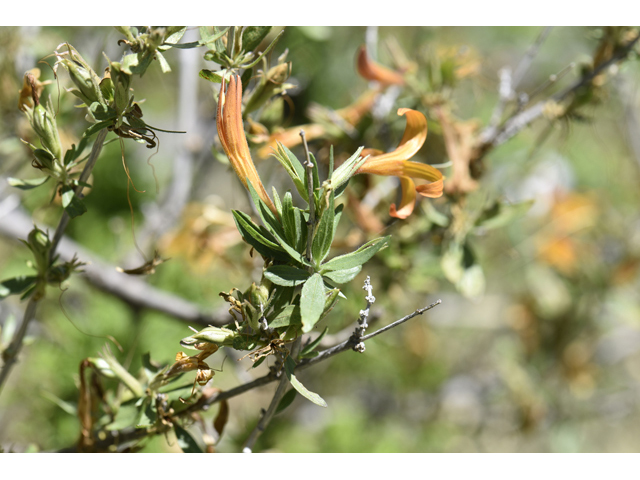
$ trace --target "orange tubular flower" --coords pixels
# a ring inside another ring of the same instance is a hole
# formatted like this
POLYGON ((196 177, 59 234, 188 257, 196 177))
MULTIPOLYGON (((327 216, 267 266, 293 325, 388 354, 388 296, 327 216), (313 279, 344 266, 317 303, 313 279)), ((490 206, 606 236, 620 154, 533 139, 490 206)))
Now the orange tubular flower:
POLYGON ((364 78, 371 81, 376 81, 384 86, 395 85, 404 85, 405 83, 404 77, 399 73, 383 66, 370 59, 367 53, 365 45, 360 47, 357 58, 357 69, 359 74, 364 78))
POLYGON ((277 217, 277 211, 272 201, 268 195, 261 181, 251 157, 243 126, 241 109, 242 105, 242 84, 239 76, 233 74, 229 81, 228 88, 225 89, 226 84, 223 77, 218 104, 216 121, 218 134, 224 150, 235 172, 247 190, 249 181, 260 197, 277 217))
MULTIPOLYGON (((392 204, 390 208, 390 216, 403 219, 408 217, 414 209, 416 198, 416 192, 426 197, 435 198, 440 197, 443 193, 443 176, 440 171, 429 165, 408 160, 418 152, 426 140, 427 132, 427 122, 425 116, 418 111, 406 108, 400 108, 397 113, 406 117, 407 123, 404 135, 398 147, 393 152, 376 154, 368 158, 358 170, 356 174, 365 173, 388 176, 396 176, 400 178, 402 190, 402 196, 400 208, 396 210, 396 205, 392 204), (427 180, 429 183, 416 186, 413 179, 427 180)), ((363 151, 364 156, 368 151, 363 151)), ((372 153, 371 149, 367 153, 372 153)))

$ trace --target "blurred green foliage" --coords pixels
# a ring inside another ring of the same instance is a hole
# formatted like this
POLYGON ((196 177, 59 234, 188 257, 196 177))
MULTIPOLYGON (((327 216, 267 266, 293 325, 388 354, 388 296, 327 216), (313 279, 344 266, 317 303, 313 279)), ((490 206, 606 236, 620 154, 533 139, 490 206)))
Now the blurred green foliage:
MULTIPOLYGON (((602 100, 579 110, 585 119, 540 120, 488 154, 478 187, 459 204, 450 199, 422 199, 410 219, 397 221, 387 216, 394 193, 388 194, 373 210, 393 245, 372 259, 344 291, 346 298, 321 325, 334 333, 354 323, 365 304, 361 282, 370 275, 379 319, 372 330, 442 297, 442 306, 368 342, 365 355, 347 352, 300 374, 301 382, 328 401, 329 409, 321 409, 298 396, 287 410, 275 417, 255 449, 294 452, 627 451, 640 449, 635 427, 640 421, 637 391, 640 380, 640 152, 632 150, 633 117, 638 115, 639 70, 635 57, 621 65, 602 90, 602 100), (461 240, 468 258, 481 268, 487 289, 467 299, 448 279, 440 264, 451 239, 440 219, 452 220, 452 204, 470 218, 481 217, 496 201, 506 206, 533 199, 533 207, 499 228, 478 227, 461 240)), ((49 292, 17 366, 0 396, 0 446, 21 451, 33 443, 43 450, 64 448, 79 440, 79 421, 50 399, 78 403, 78 366, 85 357, 95 357, 106 341, 86 334, 115 336, 126 352, 117 358, 138 372, 144 352, 163 365, 172 362, 188 326, 158 313, 134 310, 74 277, 67 292, 49 292)), ((399 59, 391 40, 421 69, 416 75, 429 92, 445 96, 456 118, 487 124, 498 99, 498 69, 518 64, 541 30, 533 27, 455 28, 379 27, 377 61, 392 68, 399 59), (429 85, 425 69, 445 49, 466 49, 478 68, 449 89, 429 85)), ((287 47, 295 88, 286 92, 278 119, 288 127, 308 123, 311 103, 339 110, 355 101, 368 86, 354 68, 355 54, 366 37, 364 27, 288 27, 271 55, 273 62, 287 47)), ((116 59, 118 33, 114 29, 48 27, 25 29, 2 27, 0 31, 0 152, 3 176, 30 176, 29 156, 15 138, 28 138, 28 125, 16 106, 23 73, 65 41, 77 46, 88 63, 106 67, 101 51, 116 59)), ((223 255, 211 255, 208 237, 191 252, 175 231, 160 241, 171 258, 147 281, 213 310, 224 305, 217 292, 248 288, 259 267, 242 244, 233 246, 223 255)), ((127 185, 118 141, 106 146, 93 173, 93 189, 86 199, 88 213, 71 222, 66 234, 117 266, 134 251, 127 185)), ((192 200, 227 212, 232 208, 248 208, 249 202, 227 166, 212 158, 211 149, 220 151, 213 121, 218 87, 199 79, 196 117, 202 126, 192 200)), ((383 119, 367 114, 353 135, 333 139, 337 158, 345 158, 360 146, 394 149, 403 133, 404 121, 394 114, 398 107, 420 108, 429 118, 429 133, 419 161, 446 162, 445 142, 434 106, 407 88, 383 119)), ((517 91, 531 92, 574 61, 576 66, 544 94, 560 91, 576 79, 607 31, 595 28, 555 28, 543 44, 517 91)), ((139 193, 129 189, 136 226, 144 221, 144 207, 159 198, 170 181, 176 135, 159 133, 161 147, 152 160, 161 186, 157 196, 147 148, 127 143, 124 156, 139 193)), ((179 52, 173 48, 164 54, 173 71, 164 75, 155 63, 136 84, 136 101, 144 98, 145 120, 154 126, 177 129, 179 52)), ((272 396, 273 384, 230 400, 230 421, 216 450, 237 452, 272 396)), ((48 203, 50 191, 21 192, 22 203, 37 220, 55 227, 61 208, 48 203)), ((0 269, 3 278, 24 273, 27 254, 15 240, 1 238, 0 269)), ((244 381, 250 364, 229 359, 212 383, 225 391, 244 381)), ((82 116, 72 108, 73 97, 61 94, 58 122, 70 136, 81 130, 82 116)), ((273 157, 257 164, 265 184, 288 185, 273 157)), ((359 201, 385 178, 355 177, 349 187, 359 201)), ((25 308, 14 298, 0 303, 3 328, 25 308)), ((171 437, 149 439, 142 451, 177 451, 176 439, 171 437)), ((348 234, 367 235, 353 213, 348 234)), ((320 159, 329 142, 320 139, 309 144, 320 159)), ((44 91, 58 105, 56 81, 44 91)), ((218 410, 217 406, 202 415, 210 423, 218 410)), ((51 71, 40 64, 44 79, 52 79, 51 71)), ((189 215, 179 227, 188 230, 189 215)))

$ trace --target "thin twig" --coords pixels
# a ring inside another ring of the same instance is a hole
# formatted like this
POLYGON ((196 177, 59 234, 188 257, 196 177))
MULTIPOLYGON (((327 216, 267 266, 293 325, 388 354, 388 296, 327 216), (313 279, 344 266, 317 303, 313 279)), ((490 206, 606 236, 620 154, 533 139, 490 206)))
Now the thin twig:
MULTIPOLYGON (((89 178, 103 146, 108 131, 106 128, 99 131, 98 133, 88 160, 78 180, 78 185, 74 191, 74 195, 79 198, 86 182, 89 178)), ((55 232, 51 243, 50 256, 50 260, 54 258, 57 246, 68 225, 70 218, 65 209, 55 232)))
MULTIPOLYGON (((5 382, 13 366, 17 361, 17 357, 22 347, 24 338, 26 334, 29 324, 35 316, 38 300, 31 298, 28 303, 25 312, 22 323, 20 327, 9 346, 2 354, 4 363, 0 372, 0 393, 5 382)), ((108 131, 105 128, 98 133, 89 158, 79 178, 77 187, 74 194, 79 197, 84 187, 83 185, 88 179, 100 153, 106 136, 108 131)), ((49 257, 51 262, 55 256, 58 244, 69 222, 70 218, 66 211, 62 215, 50 246, 49 257)))
POLYGON ((365 298, 367 303, 366 308, 360 311, 360 314, 358 320, 358 324, 350 340, 354 343, 353 350, 360 353, 365 353, 365 346, 362 340, 365 331, 368 326, 367 322, 369 314, 370 308, 376 300, 372 292, 373 288, 370 282, 370 278, 368 275, 364 282, 363 290, 366 290, 367 294, 365 298))
MULTIPOLYGON (((129 275, 116 271, 115 265, 110 264, 67 237, 62 235, 57 251, 62 261, 71 261, 75 254, 86 264, 78 277, 83 278, 94 287, 118 298, 134 308, 155 310, 185 322, 191 325, 213 326, 221 326, 229 322, 230 318, 226 307, 216 311, 211 311, 170 292, 164 291, 145 282, 142 277, 129 275)), ((25 238, 33 227, 33 222, 23 209, 18 207, 0 217, 0 234, 12 238, 25 238)))
MULTIPOLYGON (((263 414, 254 430, 251 433, 243 447, 243 453, 251 453, 258 438, 265 430, 273 417, 280 402, 286 392, 289 381, 284 371, 284 365, 281 373, 281 377, 278 385, 267 411, 263 414)), ((295 360, 300 352, 301 341, 301 336, 294 341, 290 354, 295 360)))
POLYGON ((309 218, 307 223, 308 227, 306 258, 310 263, 312 260, 312 245, 316 221, 315 216, 315 198, 313 188, 313 163, 311 160, 304 130, 300 130, 300 134, 304 148, 306 161, 304 165, 307 173, 307 186, 309 201, 309 218))
MULTIPOLYGON (((506 121, 500 130, 491 135, 481 135, 482 142, 479 148, 479 152, 486 153, 489 147, 495 147, 505 142, 514 136, 533 121, 542 115, 547 101, 544 100, 537 103, 506 121)), ((640 32, 613 56, 607 61, 599 65, 593 71, 579 79, 571 85, 551 98, 554 102, 560 102, 582 87, 588 84, 599 74, 613 64, 626 57, 640 39, 640 32)))
POLYGON ((537 38, 535 42, 531 45, 518 65, 513 75, 512 89, 515 91, 524 77, 530 67, 542 44, 546 39, 554 27, 547 26, 542 31, 537 38))
MULTIPOLYGON (((207 410, 211 405, 245 393, 255 388, 263 386, 274 381, 278 378, 271 373, 229 390, 215 393, 209 396, 203 396, 193 404, 176 413, 175 417, 183 417, 187 418, 192 414, 201 410, 207 410)), ((148 436, 161 434, 169 430, 171 426, 163 426, 150 430, 138 429, 130 427, 117 431, 105 432, 106 438, 96 441, 96 448, 105 449, 112 445, 124 445, 148 436)), ((295 371, 305 369, 353 347, 354 341, 350 338, 344 342, 322 352, 314 358, 302 360, 296 367, 295 371)), ((430 305, 419 309, 408 315, 368 335, 361 338, 365 341, 398 326, 407 321, 443 303, 439 300, 430 305)), ((75 446, 61 450, 61 452, 71 452, 77 450, 75 446)))

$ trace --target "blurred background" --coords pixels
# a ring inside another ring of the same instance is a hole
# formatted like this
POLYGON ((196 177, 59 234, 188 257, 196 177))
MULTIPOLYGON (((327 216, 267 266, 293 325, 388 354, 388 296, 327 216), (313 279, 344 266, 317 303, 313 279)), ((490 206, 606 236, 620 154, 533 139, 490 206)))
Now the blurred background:
MULTIPOLYGON (((375 256, 343 291, 346 297, 322 323, 333 334, 352 330, 364 301, 363 280, 370 275, 375 297, 370 332, 440 298, 443 305, 367 342, 365 354, 346 352, 299 374, 304 384, 330 404, 325 410, 298 396, 288 409, 276 417, 258 442, 257 450, 296 452, 628 452, 639 450, 640 404, 640 191, 639 68, 635 52, 623 62, 613 64, 586 89, 576 91, 568 103, 546 101, 544 114, 501 145, 493 145, 474 162, 472 186, 449 190, 441 199, 421 199, 407 220, 392 219, 387 211, 399 193, 397 178, 356 176, 345 194, 345 217, 334 252, 356 246, 382 233, 392 235, 391 246, 375 256)), ((333 144, 338 163, 363 145, 389 151, 399 144, 405 125, 396 108, 413 107, 427 115, 430 134, 415 160, 441 166, 447 182, 453 179, 449 129, 454 127, 459 149, 494 124, 502 69, 508 67, 518 80, 516 95, 505 102, 501 120, 563 92, 638 31, 602 28, 288 27, 268 58, 273 66, 283 53, 291 64, 290 85, 255 114, 248 139, 264 184, 283 192, 293 187, 275 159, 258 153, 281 128, 332 122, 332 114, 356 103, 372 87, 354 68, 358 48, 365 43, 373 60, 407 75, 408 85, 387 87, 351 125, 333 122, 334 130, 309 144, 319 161, 328 162, 328 146, 333 144), (529 51, 532 55, 528 70, 517 70, 529 51)), ((173 71, 164 74, 156 63, 135 84, 136 101, 141 102, 148 125, 187 133, 159 133, 158 151, 131 142, 107 144, 94 170, 85 214, 71 222, 66 235, 112 269, 139 267, 157 251, 167 261, 142 280, 217 315, 229 308, 217 294, 235 287, 244 290, 261 276, 262 261, 251 257, 235 228, 230 209, 250 210, 249 198, 222 154, 214 123, 218 86, 197 76, 201 68, 216 70, 202 49, 170 50, 164 54, 173 71), (135 187, 128 190, 124 161, 135 187), (146 258, 135 249, 134 235, 146 258)), ((146 351, 160 364, 172 363, 190 322, 134 305, 86 282, 80 273, 58 291, 51 287, 30 329, 28 341, 0 397, 0 446, 6 451, 59 450, 78 440, 78 367, 84 358, 97 356, 111 334, 125 349, 118 357, 135 374, 146 351)), ((19 210, 53 231, 62 212, 50 186, 24 192, 7 185, 6 177, 32 178, 31 155, 20 139, 33 137, 27 118, 16 106, 24 72, 39 65, 57 111, 63 145, 74 143, 87 125, 64 73, 57 84, 49 67, 37 63, 67 41, 99 72, 122 55, 121 36, 113 27, 2 27, 0 61, 0 260, 1 279, 28 273, 29 251, 9 233, 19 210)), ((273 383, 230 400, 230 421, 215 450, 237 452, 276 389, 273 383)), ((230 356, 211 382, 224 390, 266 373, 266 365, 250 371, 251 362, 230 356)), ((1 338, 6 347, 26 304, 11 296, 0 303, 1 338)), ((174 437, 156 437, 144 443, 143 451, 178 451, 174 437)), ((198 29, 189 29, 182 42, 198 40, 198 29)), ((217 354, 208 364, 219 369, 225 355, 217 354)), ((282 27, 274 27, 266 44, 282 27)), ((215 416, 216 406, 202 416, 215 416)))

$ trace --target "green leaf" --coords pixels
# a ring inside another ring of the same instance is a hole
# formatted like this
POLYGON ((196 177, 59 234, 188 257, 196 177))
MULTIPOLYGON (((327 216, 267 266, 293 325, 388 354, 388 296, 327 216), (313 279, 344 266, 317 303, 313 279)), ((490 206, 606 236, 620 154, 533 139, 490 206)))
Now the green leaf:
POLYGON ((19 276, 4 281, 0 283, 0 300, 5 298, 9 295, 14 294, 19 294, 26 290, 30 287, 36 282, 37 278, 36 276, 19 276))
POLYGON ((62 204, 65 210, 72 219, 83 214, 87 211, 87 209, 84 203, 75 193, 72 187, 68 186, 64 186, 62 190, 62 204))
POLYGON ((242 35, 242 43, 243 51, 250 52, 257 48, 262 41, 268 34, 272 27, 270 26, 247 26, 242 35))
POLYGON ((299 356, 304 357, 311 354, 315 348, 319 345, 322 339, 327 333, 329 329, 326 326, 325 328, 321 334, 314 340, 303 348, 299 356))
POLYGON ((144 400, 140 406, 134 423, 136 428, 147 428, 152 426, 155 424, 157 417, 157 413, 154 407, 152 406, 150 397, 144 397, 144 400))
POLYGON ((18 188, 22 190, 27 190, 35 188, 42 185, 48 181, 52 177, 45 177, 34 179, 28 179, 24 180, 11 177, 8 178, 7 181, 11 186, 18 188))
POLYGON ((329 192, 329 202, 321 216, 313 241, 312 248, 312 253, 314 262, 318 267, 329 253, 333 240, 335 211, 334 210, 333 192, 329 192))
POLYGON ((333 237, 335 238, 336 233, 338 225, 342 215, 342 212, 344 208, 344 204, 339 204, 335 209, 334 221, 333 230, 333 237))
POLYGON ((220 72, 214 72, 210 70, 204 69, 199 72, 199 76, 204 79, 214 83, 222 83, 223 76, 228 81, 231 76, 233 72, 230 70, 224 70, 220 72))
POLYGON ((315 404, 323 407, 327 407, 327 404, 324 399, 317 394, 306 389, 299 381, 293 373, 296 366, 295 362, 289 355, 285 361, 285 372, 292 386, 303 396, 315 404))
POLYGON ((265 203, 260 198, 249 180, 248 185, 252 199, 265 226, 268 230, 275 238, 284 251, 286 251, 292 259, 306 266, 307 262, 299 252, 286 242, 283 228, 279 221, 265 203))
POLYGON ((274 206, 275 206, 279 216, 282 218, 282 209, 283 207, 279 196, 275 187, 272 187, 272 191, 274 206))
MULTIPOLYGON (((275 414, 276 415, 280 413, 290 406, 295 399, 297 395, 296 389, 291 389, 286 392, 280 401, 276 409, 275 414)), ((267 357, 262 357, 265 358, 267 357)))
POLYGON ((174 423, 174 428, 177 439, 178 446, 182 449, 184 453, 204 453, 198 444, 189 432, 185 429, 180 426, 176 423, 174 423))
POLYGON ((274 284, 287 287, 296 286, 305 282, 309 277, 309 272, 292 266, 284 265, 277 265, 267 268, 264 273, 264 276, 274 284))
POLYGON ((165 58, 160 52, 161 51, 156 51, 155 54, 160 64, 161 69, 163 73, 166 73, 171 72, 171 68, 169 64, 165 58))
POLYGON ((308 201, 308 193, 305 187, 305 173, 304 168, 296 156, 285 146, 278 142, 277 145, 276 151, 274 155, 284 168, 291 178, 300 196, 306 201, 308 201))
POLYGON ((284 196, 283 201, 281 218, 284 231, 287 242, 297 248, 297 234, 295 220, 295 215, 291 192, 287 191, 284 196))
POLYGON ((302 324, 303 326, 302 331, 306 333, 312 330, 315 325, 319 320, 324 310, 325 304, 325 298, 324 283, 320 274, 314 273, 305 283, 302 289, 300 303, 302 324))
POLYGON ((306 249, 308 232, 308 228, 307 221, 304 214, 302 210, 294 206, 294 216, 296 235, 297 240, 296 247, 296 251, 303 251, 306 249))
POLYGON ((72 144, 71 148, 66 151, 64 157, 64 164, 69 165, 79 157, 85 149, 89 139, 85 136, 83 136, 78 145, 72 144))
POLYGON ((325 273, 323 277, 327 278, 336 284, 343 284, 353 280, 361 270, 363 266, 359 265, 358 266, 348 269, 334 271, 325 273))
POLYGON ((265 236, 258 226, 253 223, 248 215, 243 212, 234 210, 232 212, 236 225, 244 240, 248 243, 265 258, 271 258, 279 260, 288 260, 288 256, 284 252, 282 248, 275 242, 265 236))
POLYGON ((275 319, 274 317, 268 324, 270 328, 275 328, 286 327, 292 325, 301 325, 301 320, 300 305, 287 305, 275 315, 275 319))
POLYGON ((390 236, 386 236, 370 241, 362 246, 354 252, 336 257, 322 265, 322 270, 323 274, 330 271, 347 270, 363 264, 388 243, 390 236))
POLYGON ((93 135, 104 128, 114 124, 114 120, 106 120, 108 121, 104 121, 96 123, 90 127, 84 132, 83 137, 87 138, 93 135))
POLYGON ((77 416, 77 406, 61 399, 52 393, 48 391, 42 391, 42 396, 47 399, 54 403, 67 413, 73 416, 77 416))

